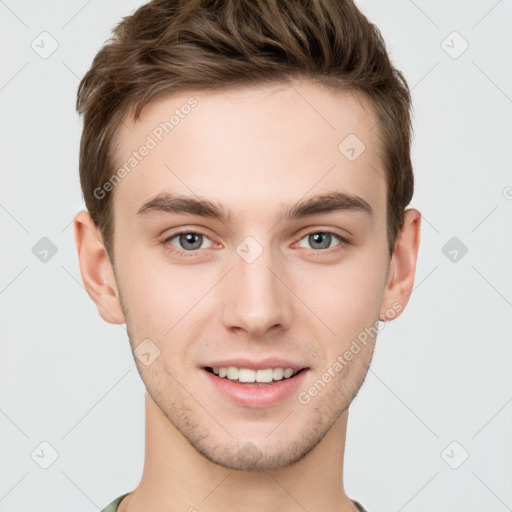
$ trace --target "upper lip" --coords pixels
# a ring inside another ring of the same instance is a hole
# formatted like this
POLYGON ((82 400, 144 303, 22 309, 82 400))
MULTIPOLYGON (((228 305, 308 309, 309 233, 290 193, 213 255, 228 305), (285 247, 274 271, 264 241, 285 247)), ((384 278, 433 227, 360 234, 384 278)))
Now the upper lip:
POLYGON ((235 366, 233 367, 251 369, 255 370, 260 369, 276 368, 280 367, 285 369, 290 367, 294 370, 300 370, 308 367, 300 363, 293 362, 285 359, 273 357, 257 361, 244 358, 232 359, 228 360, 226 359, 213 362, 203 365, 203 368, 209 367, 213 368, 235 366))

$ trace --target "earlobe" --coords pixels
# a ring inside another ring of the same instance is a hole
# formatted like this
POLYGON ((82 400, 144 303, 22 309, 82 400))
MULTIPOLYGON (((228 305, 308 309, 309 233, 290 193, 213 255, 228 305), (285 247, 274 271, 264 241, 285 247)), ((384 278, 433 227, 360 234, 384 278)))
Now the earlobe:
POLYGON ((74 218, 74 232, 81 276, 87 292, 96 305, 100 315, 106 322, 114 324, 121 324, 125 323, 124 315, 121 307, 118 289, 111 263, 102 241, 100 232, 87 210, 82 210, 74 218))
POLYGON ((418 253, 420 241, 421 219, 421 213, 415 209, 407 209, 405 213, 404 225, 398 234, 394 251, 392 256, 379 319, 383 321, 391 320, 399 316, 405 308, 409 300, 413 287, 418 253))

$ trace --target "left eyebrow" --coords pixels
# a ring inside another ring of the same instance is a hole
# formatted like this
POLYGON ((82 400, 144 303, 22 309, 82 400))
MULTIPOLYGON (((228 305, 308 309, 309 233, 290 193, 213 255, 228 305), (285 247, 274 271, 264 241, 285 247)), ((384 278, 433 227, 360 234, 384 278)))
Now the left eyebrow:
POLYGON ((370 204, 364 199, 356 195, 340 192, 331 192, 326 194, 313 196, 297 203, 285 211, 283 218, 290 220, 316 215, 325 215, 338 212, 349 211, 360 211, 372 217, 374 216, 374 212, 370 204))
MULTIPOLYGON (((233 223, 233 212, 219 204, 199 198, 168 193, 161 193, 142 205, 137 212, 137 216, 144 216, 150 213, 185 214, 215 219, 225 223, 233 223)), ((289 207, 283 214, 279 215, 277 221, 281 218, 288 220, 293 220, 315 215, 326 215, 338 212, 349 211, 359 211, 373 217, 374 212, 370 204, 359 196, 342 192, 332 192, 308 198, 289 207)))

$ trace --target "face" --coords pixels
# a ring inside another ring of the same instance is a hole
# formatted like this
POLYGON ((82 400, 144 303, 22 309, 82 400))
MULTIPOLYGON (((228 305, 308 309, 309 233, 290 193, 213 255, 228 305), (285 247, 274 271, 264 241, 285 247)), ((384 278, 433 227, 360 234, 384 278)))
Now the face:
POLYGON ((360 334, 378 325, 390 263, 386 237, 386 188, 380 153, 380 143, 369 105, 352 93, 333 94, 308 82, 294 82, 293 87, 284 84, 218 93, 196 92, 155 101, 137 123, 123 125, 118 140, 118 168, 128 162, 134 151, 140 151, 133 169, 114 187, 115 240, 114 245, 116 282, 135 360, 148 392, 165 416, 199 453, 216 463, 231 469, 266 470, 281 468, 301 459, 321 441, 358 392, 370 364, 376 337, 369 336, 363 344, 360 334), (218 367, 234 359, 256 363, 276 357, 305 370, 287 382, 288 392, 262 400, 248 398, 257 388, 231 395, 205 367, 218 367), (330 194, 332 199, 312 201, 312 197, 330 194), (164 124, 177 111, 172 129, 164 124), (208 202, 192 207, 186 199, 208 202), (352 359, 344 356, 352 348, 352 359))

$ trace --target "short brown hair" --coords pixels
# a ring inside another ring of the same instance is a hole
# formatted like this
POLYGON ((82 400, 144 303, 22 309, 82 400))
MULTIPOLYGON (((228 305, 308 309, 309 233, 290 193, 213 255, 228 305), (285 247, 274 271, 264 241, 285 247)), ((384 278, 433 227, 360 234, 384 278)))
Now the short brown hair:
POLYGON ((362 14, 351 0, 152 0, 121 21, 113 30, 113 35, 96 56, 90 69, 81 80, 78 90, 76 108, 84 116, 79 159, 80 181, 87 209, 102 235, 106 250, 113 264, 113 191, 99 199, 95 193, 115 172, 114 140, 118 129, 129 112, 135 122, 147 104, 160 97, 195 90, 211 91, 252 84, 282 82, 294 78, 306 78, 333 91, 347 90, 363 93, 370 101, 376 115, 378 130, 383 146, 383 162, 387 187, 387 237, 390 256, 394 249, 397 235, 404 223, 404 212, 412 197, 414 184, 410 152, 412 134, 410 93, 405 77, 391 65, 380 30, 362 14))

